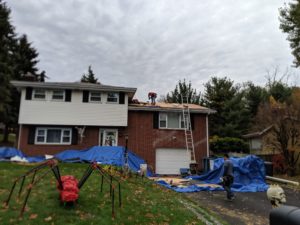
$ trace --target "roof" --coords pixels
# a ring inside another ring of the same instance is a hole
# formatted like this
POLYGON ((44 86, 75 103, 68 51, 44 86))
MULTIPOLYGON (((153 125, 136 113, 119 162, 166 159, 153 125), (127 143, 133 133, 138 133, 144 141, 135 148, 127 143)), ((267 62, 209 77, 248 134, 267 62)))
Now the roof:
POLYGON ((126 87, 114 86, 99 84, 90 83, 76 82, 40 82, 20 81, 11 81, 11 84, 18 88, 23 88, 30 87, 35 88, 56 89, 63 89, 80 90, 101 91, 112 91, 119 92, 119 91, 128 93, 129 97, 133 97, 137 89, 138 88, 126 87))
POLYGON ((270 130, 273 126, 270 126, 268 127, 263 130, 259 132, 255 132, 244 135, 241 136, 244 138, 253 138, 262 136, 264 134, 270 130))
POLYGON ((138 103, 130 103, 129 106, 129 110, 134 111, 167 111, 182 112, 183 108, 188 106, 190 112, 195 113, 202 113, 206 114, 215 113, 216 111, 199 105, 193 104, 180 104, 174 103, 156 102, 155 105, 154 105, 148 102, 142 102, 138 103))

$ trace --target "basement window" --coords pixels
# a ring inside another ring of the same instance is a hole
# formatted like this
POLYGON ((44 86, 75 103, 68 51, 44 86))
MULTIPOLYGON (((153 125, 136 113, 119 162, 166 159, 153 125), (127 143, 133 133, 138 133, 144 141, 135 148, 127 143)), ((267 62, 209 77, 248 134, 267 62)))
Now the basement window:
POLYGON ((71 136, 72 132, 71 128, 37 128, 36 131, 35 140, 35 144, 71 144, 71 136))

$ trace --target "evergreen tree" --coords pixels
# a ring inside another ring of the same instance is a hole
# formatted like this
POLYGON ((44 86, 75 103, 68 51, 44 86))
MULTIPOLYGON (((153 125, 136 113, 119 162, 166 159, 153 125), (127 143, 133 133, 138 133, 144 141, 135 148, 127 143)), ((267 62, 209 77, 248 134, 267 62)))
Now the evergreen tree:
POLYGON ((294 63, 296 67, 300 67, 300 47, 299 49, 300 43, 300 1, 298 0, 293 1, 295 2, 290 3, 279 9, 280 17, 279 15, 280 24, 280 28, 283 32, 288 34, 287 40, 290 42, 290 46, 292 50, 292 54, 294 57, 294 63))
POLYGON ((32 44, 28 42, 27 37, 26 35, 22 35, 18 40, 17 43, 16 48, 14 52, 15 62, 15 70, 14 79, 19 80, 24 79, 24 76, 29 73, 33 75, 33 80, 37 82, 39 74, 37 74, 38 68, 36 67, 38 62, 39 62, 37 59, 38 55, 37 51, 30 45, 32 44))
POLYGON ((181 103, 182 101, 182 97, 188 97, 188 99, 189 103, 196 104, 200 104, 200 98, 201 94, 200 93, 198 94, 196 90, 197 89, 192 88, 192 85, 190 80, 188 84, 184 78, 183 83, 180 79, 174 90, 167 94, 165 99, 162 99, 165 101, 171 103, 181 103))
POLYGON ((243 94, 244 96, 245 106, 249 111, 251 119, 253 119, 256 115, 259 105, 264 102, 268 99, 268 94, 266 89, 262 87, 254 85, 252 82, 248 82, 244 84, 243 94))
POLYGON ((242 92, 239 92, 239 86, 235 86, 233 81, 232 81, 226 77, 224 78, 212 77, 210 81, 205 84, 205 89, 203 99, 203 104, 207 107, 218 111, 214 114, 210 115, 209 119, 210 131, 210 135, 215 135, 223 137, 240 137, 248 129, 250 120, 250 116, 249 111, 245 106, 244 98, 242 92))
POLYGON ((81 80, 81 82, 90 83, 95 83, 100 84, 100 82, 98 82, 98 78, 95 78, 95 76, 92 69, 91 68, 91 64, 88 69, 88 74, 83 74, 81 80))
POLYGON ((34 81, 36 81, 37 75, 36 73, 38 69, 36 67, 37 62, 36 58, 38 55, 36 51, 27 40, 27 37, 24 35, 19 38, 16 37, 15 30, 10 21, 10 10, 4 2, 0 0, 0 123, 4 123, 5 127, 3 142, 8 142, 8 131, 10 127, 16 127, 19 109, 20 97, 16 89, 10 85, 10 81, 23 79, 22 75, 26 73, 31 73, 35 75, 34 81))
MULTIPOLYGON (((0 0, 0 123, 6 124, 11 118, 10 111, 11 107, 10 105, 11 101, 10 90, 11 90, 10 81, 13 76, 13 69, 14 65, 13 58, 13 51, 15 47, 16 41, 16 36, 14 30, 15 28, 11 25, 10 20, 10 10, 7 6, 6 3, 0 0)), ((8 139, 8 136, 4 135, 4 139, 8 139)), ((5 130, 9 130, 8 129, 7 125, 5 130)))

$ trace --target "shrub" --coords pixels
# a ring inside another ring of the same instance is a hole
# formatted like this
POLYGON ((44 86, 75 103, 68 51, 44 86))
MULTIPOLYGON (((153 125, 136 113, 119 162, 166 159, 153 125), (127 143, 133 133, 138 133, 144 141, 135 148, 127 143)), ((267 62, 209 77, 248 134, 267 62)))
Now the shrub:
POLYGON ((214 137, 210 139, 210 150, 214 152, 215 153, 229 153, 227 152, 249 153, 249 147, 247 143, 241 139, 237 138, 229 137, 222 137, 214 136, 214 137))

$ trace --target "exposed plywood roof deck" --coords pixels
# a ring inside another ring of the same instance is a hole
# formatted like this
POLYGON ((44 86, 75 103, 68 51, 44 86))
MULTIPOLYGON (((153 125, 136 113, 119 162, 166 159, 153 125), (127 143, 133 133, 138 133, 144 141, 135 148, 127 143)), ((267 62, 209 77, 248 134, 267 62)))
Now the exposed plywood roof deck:
POLYGON ((146 111, 182 111, 184 107, 188 107, 190 111, 190 112, 194 112, 211 113, 215 113, 215 111, 205 107, 199 105, 193 104, 185 104, 171 103, 161 102, 157 102, 154 104, 152 104, 148 102, 140 102, 138 103, 130 103, 129 106, 129 110, 133 110, 139 111, 137 110, 146 111))

